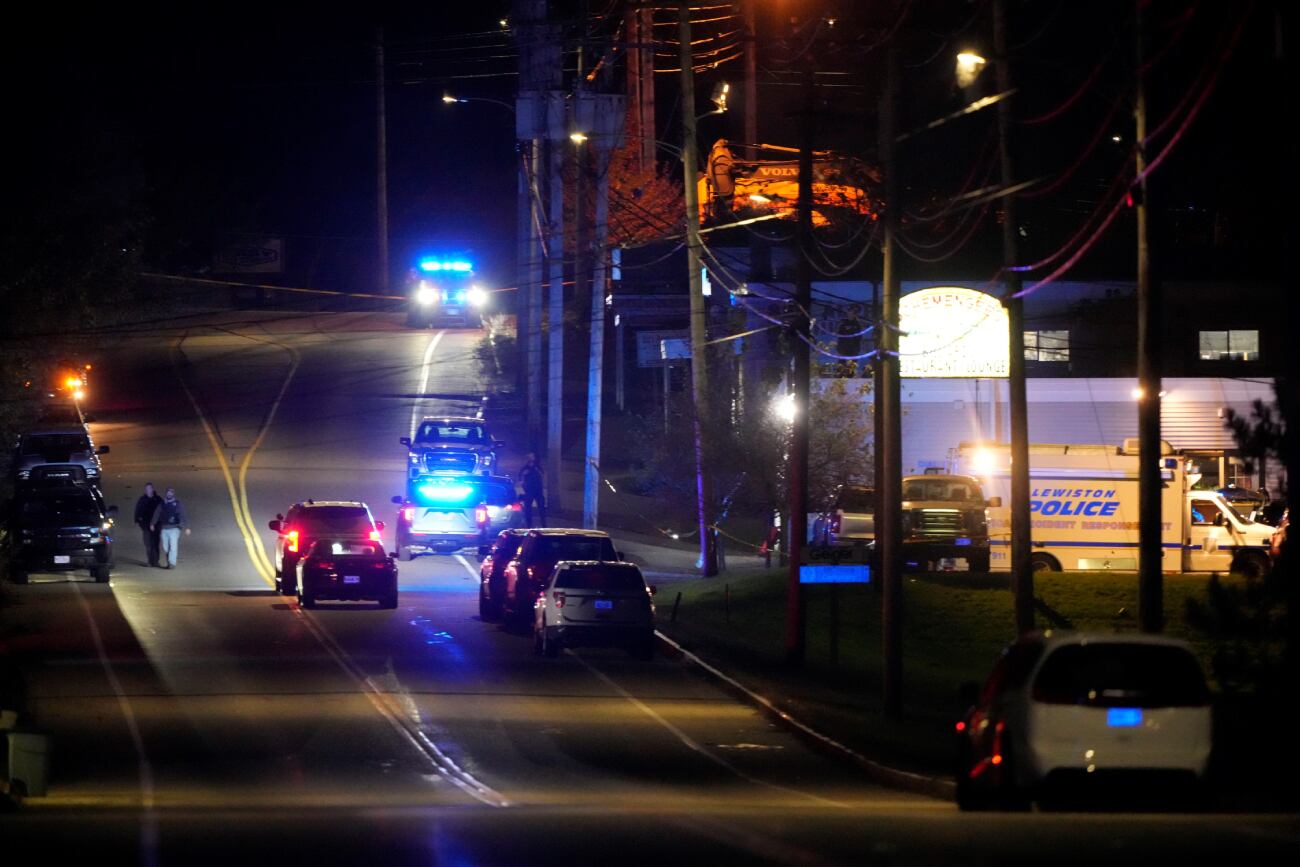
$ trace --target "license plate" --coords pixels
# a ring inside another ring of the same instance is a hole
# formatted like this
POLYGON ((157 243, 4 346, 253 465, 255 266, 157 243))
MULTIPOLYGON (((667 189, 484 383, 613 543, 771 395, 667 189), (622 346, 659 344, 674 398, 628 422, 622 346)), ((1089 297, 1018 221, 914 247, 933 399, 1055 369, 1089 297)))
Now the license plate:
POLYGON ((71 559, 69 555, 53 555, 53 564, 69 564, 71 559))
POLYGON ((1107 727, 1123 728, 1140 727, 1143 721, 1143 711, 1139 708, 1108 708, 1107 715, 1107 727))
POLYGON ((345 584, 359 584, 361 579, 360 580, 360 576, 352 575, 345 575, 343 579, 345 584))
POLYGON ((595 601, 594 606, 597 610, 612 610, 614 606, 613 600, 601 600, 599 599, 595 601))

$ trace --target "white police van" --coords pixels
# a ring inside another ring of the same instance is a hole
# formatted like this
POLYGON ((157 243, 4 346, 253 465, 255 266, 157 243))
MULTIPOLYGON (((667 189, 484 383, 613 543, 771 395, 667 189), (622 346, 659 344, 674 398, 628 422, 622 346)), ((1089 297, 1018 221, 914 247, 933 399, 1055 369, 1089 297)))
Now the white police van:
MULTIPOLYGON (((1037 570, 1134 570, 1138 569, 1139 465, 1136 439, 1127 439, 1122 446, 1030 444, 1030 483, 1033 563, 1037 570)), ((1162 482, 1162 539, 1165 572, 1215 571, 1262 575, 1269 569, 1269 540, 1273 528, 1251 521, 1216 491, 1194 489, 1201 475, 1195 464, 1162 441, 1160 462, 1162 482)), ((1009 570, 1011 490, 1009 448, 1006 444, 963 443, 949 455, 950 472, 970 474, 983 481, 986 494, 1001 498, 1001 505, 989 509, 991 571, 1009 570)))

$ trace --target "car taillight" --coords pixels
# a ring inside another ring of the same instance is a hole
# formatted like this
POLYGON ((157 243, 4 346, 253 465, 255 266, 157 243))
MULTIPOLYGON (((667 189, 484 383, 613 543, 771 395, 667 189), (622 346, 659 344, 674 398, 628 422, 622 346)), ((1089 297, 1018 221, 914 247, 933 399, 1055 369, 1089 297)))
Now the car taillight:
POLYGON ((552 596, 553 599, 557 608, 562 608, 565 606, 566 596, 565 592, 553 591, 552 596))
POLYGON ((523 507, 521 502, 515 502, 508 506, 509 510, 519 512, 517 511, 522 511, 523 507))
POLYGON ((295 530, 291 530, 287 535, 287 543, 286 547, 289 552, 293 552, 295 553, 299 551, 299 531, 295 530))
POLYGON ((380 532, 377 530, 372 530, 369 534, 370 541, 381 542, 382 540, 380 532))
POLYGON ((331 570, 335 569, 335 563, 332 561, 316 561, 313 565, 320 569, 331 570))
POLYGON ((415 514, 415 508, 411 506, 408 506, 402 509, 402 519, 409 523, 413 522, 415 514))
POLYGON ((489 517, 488 508, 485 506, 478 506, 475 510, 475 519, 477 524, 484 525, 488 523, 489 517))

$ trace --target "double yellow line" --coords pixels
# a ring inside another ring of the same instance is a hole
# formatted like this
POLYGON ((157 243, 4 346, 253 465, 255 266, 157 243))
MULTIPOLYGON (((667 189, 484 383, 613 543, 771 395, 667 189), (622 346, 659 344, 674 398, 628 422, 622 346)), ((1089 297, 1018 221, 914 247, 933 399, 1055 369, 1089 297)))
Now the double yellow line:
POLYGON ((274 565, 268 555, 249 508, 247 489, 247 475, 254 456, 269 431, 284 396, 295 375, 301 360, 300 354, 292 347, 272 341, 243 335, 238 335, 282 348, 290 355, 291 364, 280 389, 252 444, 247 450, 238 467, 237 475, 225 455, 220 441, 176 364, 175 354, 184 355, 181 345, 186 338, 182 337, 173 344, 173 363, 177 368, 177 377, 198 418, 209 441, 225 480, 235 519, 254 569, 268 585, 275 587, 274 565))

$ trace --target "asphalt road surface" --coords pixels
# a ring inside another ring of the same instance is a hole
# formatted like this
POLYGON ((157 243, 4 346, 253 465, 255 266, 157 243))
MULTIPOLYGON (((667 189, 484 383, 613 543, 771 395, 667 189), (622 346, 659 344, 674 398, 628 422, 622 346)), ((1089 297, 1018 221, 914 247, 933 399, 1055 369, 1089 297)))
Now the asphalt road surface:
POLYGON ((1189 858, 1291 863, 1300 849, 1300 821, 1286 816, 1060 815, 963 816, 949 803, 878 787, 844 762, 811 749, 680 662, 638 662, 615 650, 570 651, 555 661, 533 656, 529 637, 478 621, 473 556, 427 556, 402 565, 398 610, 326 603, 309 613, 271 589, 269 520, 299 499, 362 499, 390 526, 404 471, 402 437, 420 414, 457 408, 443 395, 481 391, 474 353, 481 331, 405 330, 393 313, 235 314, 124 340, 95 366, 96 439, 110 445, 105 493, 120 508, 116 570, 108 586, 80 577, 34 574, 31 586, 7 589, 3 615, 9 649, 25 668, 33 717, 52 742, 50 793, 0 817, 0 852, 57 864, 73 853, 104 863, 484 864, 656 862, 946 864, 1170 862, 1189 858), (176 488, 193 521, 176 570, 148 569, 129 514, 146 481, 176 488))

